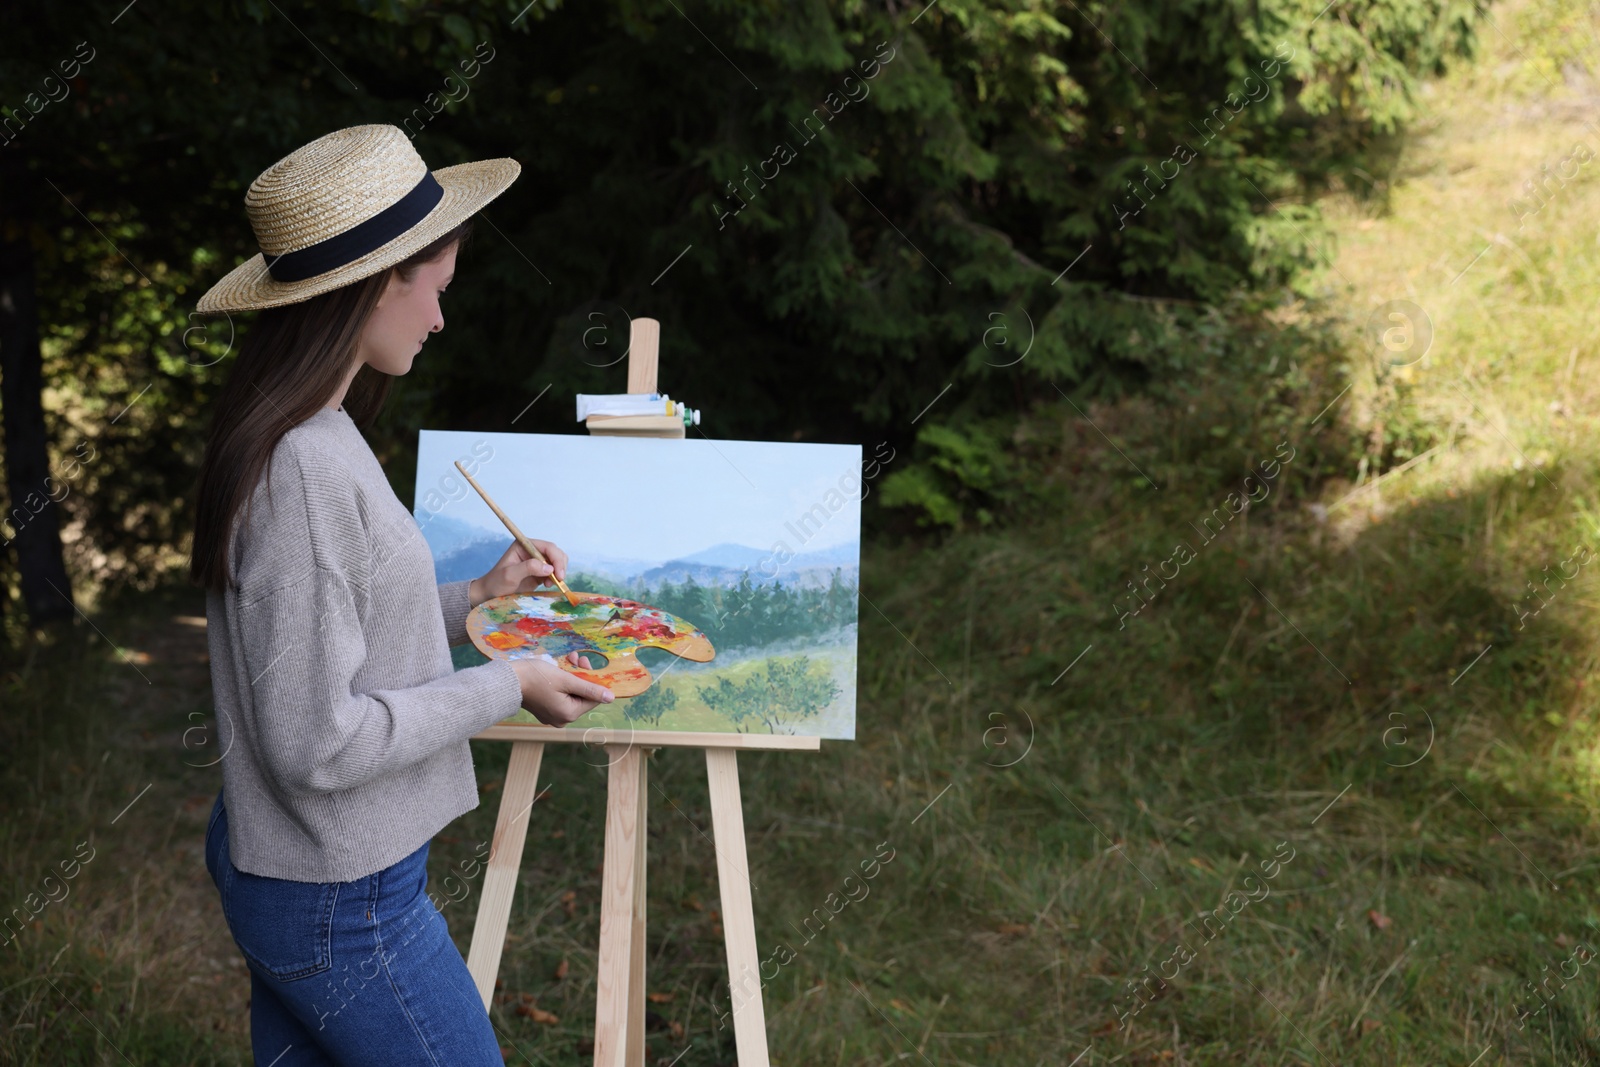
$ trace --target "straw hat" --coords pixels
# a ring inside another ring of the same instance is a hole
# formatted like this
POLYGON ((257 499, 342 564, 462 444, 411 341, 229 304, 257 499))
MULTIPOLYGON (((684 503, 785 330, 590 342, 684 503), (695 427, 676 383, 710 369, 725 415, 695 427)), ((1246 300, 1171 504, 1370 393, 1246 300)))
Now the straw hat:
POLYGON ((380 272, 401 262, 456 226, 505 190, 520 172, 520 164, 508 158, 466 163, 431 172, 404 132, 394 125, 374 124, 336 130, 294 151, 261 173, 251 184, 244 202, 261 253, 239 265, 207 291, 196 304, 198 312, 247 311, 295 303, 380 272))

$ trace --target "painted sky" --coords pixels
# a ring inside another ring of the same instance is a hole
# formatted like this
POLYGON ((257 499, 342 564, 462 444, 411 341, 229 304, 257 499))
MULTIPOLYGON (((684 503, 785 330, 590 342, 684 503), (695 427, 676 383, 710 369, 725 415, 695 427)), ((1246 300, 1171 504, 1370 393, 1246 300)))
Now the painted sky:
POLYGON ((782 540, 792 552, 815 551, 854 541, 860 535, 861 447, 856 445, 687 439, 638 439, 592 436, 421 430, 413 511, 420 523, 430 506, 429 490, 437 490, 438 514, 476 525, 496 535, 510 536, 479 494, 463 481, 453 463, 457 458, 528 537, 553 541, 578 563, 581 554, 667 561, 728 541, 766 550, 782 540), (828 517, 802 545, 790 527, 819 504, 828 517))

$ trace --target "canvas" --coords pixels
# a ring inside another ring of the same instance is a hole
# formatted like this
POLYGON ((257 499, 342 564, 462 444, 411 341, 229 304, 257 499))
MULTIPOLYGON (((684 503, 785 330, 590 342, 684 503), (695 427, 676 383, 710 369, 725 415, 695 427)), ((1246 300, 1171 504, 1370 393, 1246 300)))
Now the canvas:
MULTIPOLYGON (((481 604, 468 619, 474 642, 451 650, 457 669, 485 662, 487 653, 509 656, 588 649, 608 660, 590 675, 620 697, 568 726, 697 731, 775 733, 853 740, 855 734, 860 508, 865 491, 860 446, 424 430, 420 433, 414 516, 432 552, 439 583, 474 578, 486 573, 512 541, 510 533, 454 466, 457 459, 527 537, 551 541, 568 554, 567 586, 584 601, 575 609, 555 590, 481 604)), ((538 723, 525 710, 505 723, 538 723)))

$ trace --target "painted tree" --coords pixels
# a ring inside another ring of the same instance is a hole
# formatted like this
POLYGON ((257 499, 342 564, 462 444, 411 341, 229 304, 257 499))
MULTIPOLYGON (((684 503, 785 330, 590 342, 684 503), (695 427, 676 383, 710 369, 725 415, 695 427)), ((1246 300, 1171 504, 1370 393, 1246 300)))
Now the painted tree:
POLYGON ((696 687, 701 698, 713 711, 725 716, 742 731, 755 722, 765 726, 768 733, 791 732, 797 723, 815 717, 838 697, 840 690, 824 667, 814 667, 807 656, 767 659, 764 674, 754 674, 736 685, 724 676, 715 687, 696 687))
POLYGON ((664 688, 657 682, 642 693, 623 702, 623 714, 628 723, 645 723, 651 726, 659 726, 663 716, 677 706, 678 698, 676 691, 664 688))

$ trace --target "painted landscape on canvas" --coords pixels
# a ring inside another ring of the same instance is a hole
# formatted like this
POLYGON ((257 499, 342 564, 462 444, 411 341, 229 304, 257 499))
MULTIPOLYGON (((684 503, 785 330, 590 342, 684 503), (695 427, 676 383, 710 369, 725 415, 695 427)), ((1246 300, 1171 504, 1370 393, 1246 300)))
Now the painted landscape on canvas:
MULTIPOLYGON (((414 516, 429 545, 439 583, 480 577, 511 544, 511 534, 454 466, 457 459, 528 538, 551 541, 567 553, 569 589, 639 602, 684 620, 703 632, 716 651, 709 662, 694 662, 658 648, 639 648, 636 656, 652 677, 644 692, 591 711, 570 727, 793 734, 852 740, 855 727, 862 450, 857 445, 605 437, 422 430, 420 434, 414 516)), ((451 649, 457 669, 487 661, 472 643, 451 649)), ((507 723, 537 721, 524 710, 507 723)))

